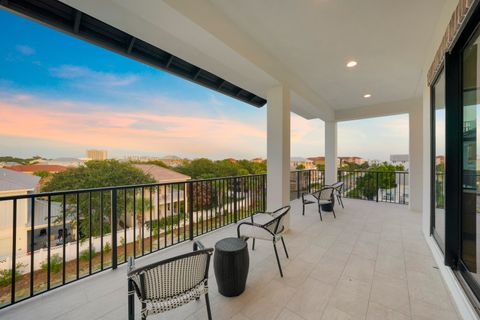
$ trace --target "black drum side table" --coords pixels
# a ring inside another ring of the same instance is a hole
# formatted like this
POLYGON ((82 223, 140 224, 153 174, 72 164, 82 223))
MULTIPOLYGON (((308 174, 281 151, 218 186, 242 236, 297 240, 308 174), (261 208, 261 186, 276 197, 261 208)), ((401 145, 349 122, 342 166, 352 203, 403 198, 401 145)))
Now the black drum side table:
POLYGON ((245 289, 249 266, 249 257, 247 244, 243 239, 233 238, 226 238, 219 241, 215 244, 214 259, 214 270, 219 292, 223 295, 229 297, 239 296, 245 289))

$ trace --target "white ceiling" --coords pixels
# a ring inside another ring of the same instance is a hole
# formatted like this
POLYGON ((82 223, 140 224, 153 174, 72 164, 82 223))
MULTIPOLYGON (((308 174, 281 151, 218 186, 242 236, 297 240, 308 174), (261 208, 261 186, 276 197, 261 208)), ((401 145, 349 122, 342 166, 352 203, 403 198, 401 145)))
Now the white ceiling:
POLYGON ((307 118, 334 119, 336 111, 413 99, 421 96, 423 84, 421 80, 429 46, 446 0, 237 0, 144 0, 140 2, 128 0, 62 0, 67 3, 121 29, 204 68, 263 97, 269 87, 283 83, 292 89, 292 110, 307 118), (344 66, 350 59, 358 60, 358 66, 349 70, 344 66), (373 94, 370 99, 362 98, 365 93, 373 94))
POLYGON ((218 0, 209 0, 216 6, 234 23, 307 84, 334 109, 351 108, 371 104, 408 99, 420 95, 420 82, 426 51, 430 43, 439 16, 445 1, 439 0, 323 0, 312 1, 244 0, 240 1, 218 0), (344 65, 350 60, 355 60, 359 62, 358 66, 349 70, 344 65), (362 97, 366 93, 372 94, 372 98, 367 100, 362 97))

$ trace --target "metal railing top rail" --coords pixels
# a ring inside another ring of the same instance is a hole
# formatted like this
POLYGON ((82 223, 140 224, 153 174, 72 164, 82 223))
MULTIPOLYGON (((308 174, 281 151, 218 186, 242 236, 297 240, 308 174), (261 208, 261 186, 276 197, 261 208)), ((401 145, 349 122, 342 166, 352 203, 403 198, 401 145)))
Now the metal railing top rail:
POLYGON ((257 177, 266 175, 265 173, 263 174, 256 174, 233 176, 217 177, 213 178, 197 179, 190 179, 182 181, 159 183, 140 184, 128 185, 115 186, 101 187, 78 189, 47 192, 27 193, 29 194, 6 196, 0 196, 0 201, 6 200, 25 199, 41 197, 56 196, 60 196, 81 193, 96 192, 105 191, 120 190, 138 188, 145 188, 161 186, 168 186, 177 185, 185 183, 196 183, 208 181, 224 180, 244 178, 251 177, 257 177))

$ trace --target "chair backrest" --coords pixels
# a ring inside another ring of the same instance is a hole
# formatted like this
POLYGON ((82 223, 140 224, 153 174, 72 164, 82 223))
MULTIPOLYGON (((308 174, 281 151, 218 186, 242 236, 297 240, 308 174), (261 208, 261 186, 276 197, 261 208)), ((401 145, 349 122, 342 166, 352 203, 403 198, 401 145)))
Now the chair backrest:
POLYGON ((283 207, 278 209, 271 213, 270 213, 274 218, 262 226, 266 228, 274 234, 278 234, 284 231, 284 225, 286 218, 286 216, 290 209, 290 206, 285 206, 283 207))
POLYGON ((333 194, 335 190, 335 188, 331 186, 326 186, 328 187, 323 187, 318 193, 318 200, 332 200, 333 198, 333 194))
POLYGON ((344 182, 343 181, 339 181, 332 185, 332 187, 336 190, 338 194, 341 194, 343 191, 344 186, 344 182))
POLYGON ((141 301, 152 300, 166 299, 177 295, 192 289, 208 279, 208 270, 210 257, 214 249, 210 248, 189 253, 158 262, 150 265, 132 270, 128 273, 128 277, 133 281, 135 290, 141 301))

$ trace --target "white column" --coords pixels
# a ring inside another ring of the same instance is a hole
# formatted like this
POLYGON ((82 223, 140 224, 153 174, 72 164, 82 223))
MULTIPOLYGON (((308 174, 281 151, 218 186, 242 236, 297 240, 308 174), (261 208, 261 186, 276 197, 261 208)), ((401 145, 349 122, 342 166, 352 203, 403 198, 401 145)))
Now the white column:
POLYGON ((337 180, 337 167, 336 163, 337 159, 337 121, 326 121, 325 124, 325 184, 334 184, 337 180))
POLYGON ((423 204, 423 125, 423 111, 421 105, 414 105, 409 114, 409 190, 409 208, 413 211, 421 212, 423 204))
POLYGON ((289 166, 290 162, 290 93, 288 89, 282 86, 270 88, 267 93, 267 210, 271 211, 289 204, 290 200, 290 170, 289 166))

